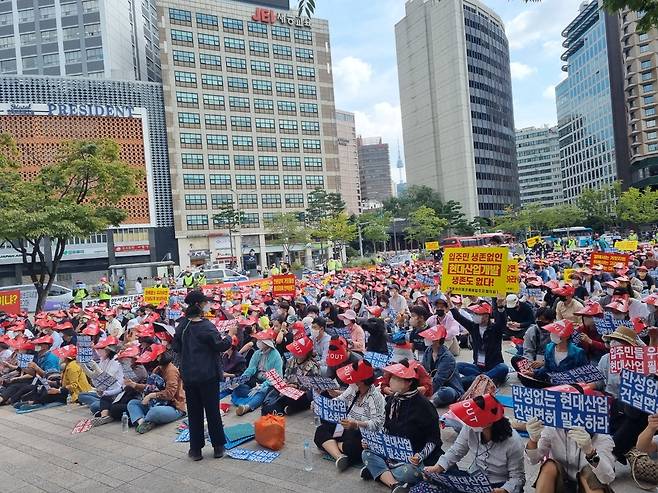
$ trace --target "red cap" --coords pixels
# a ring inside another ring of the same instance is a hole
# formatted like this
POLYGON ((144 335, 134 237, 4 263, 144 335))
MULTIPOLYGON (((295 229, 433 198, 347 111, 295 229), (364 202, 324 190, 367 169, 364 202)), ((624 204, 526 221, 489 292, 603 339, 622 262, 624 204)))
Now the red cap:
POLYGON ((36 344, 42 345, 40 344, 52 345, 53 343, 53 337, 49 335, 46 335, 33 340, 32 339, 33 344, 38 345, 36 344))
POLYGON ((252 336, 256 339, 259 340, 275 340, 277 336, 276 331, 275 333, 273 329, 268 329, 256 333, 252 336))
POLYGON ((67 320, 59 324, 55 324, 53 328, 55 329, 53 330, 61 331, 74 328, 71 322, 67 320))
POLYGON ((137 329, 136 334, 138 338, 151 338, 155 337, 155 330, 153 325, 148 326, 142 325, 138 326, 137 325, 137 329))
POLYGON ((54 328, 58 325, 57 324, 54 320, 41 318, 43 319, 40 319, 36 320, 35 324, 37 327, 44 328, 54 328))
POLYGON ((559 296, 566 296, 573 297, 575 294, 575 289, 572 285, 568 284, 566 284, 560 288, 555 289, 553 290, 554 294, 558 295, 559 296))
POLYGON ((113 336, 108 336, 108 337, 103 340, 102 340, 92 347, 96 349, 103 349, 109 347, 107 346, 115 345, 115 346, 119 344, 119 342, 117 338, 113 336))
POLYGON ((631 320, 636 333, 640 334, 642 332, 647 328, 647 324, 640 317, 636 317, 632 319, 631 320))
POLYGON ((373 368, 369 362, 362 360, 353 364, 341 367, 336 372, 337 377, 345 384, 354 384, 371 378, 374 376, 374 372, 373 368))
POLYGON ((326 360, 327 366, 333 367, 338 366, 348 360, 348 345, 346 341, 343 337, 339 337, 333 336, 330 342, 329 349, 326 360))
POLYGON ((603 393, 593 389, 588 384, 581 383, 577 383, 573 384, 566 384, 544 388, 548 391, 567 393, 580 393, 586 395, 590 395, 599 396, 604 395, 603 393))
POLYGON ((366 308, 371 315, 376 318, 380 318, 383 311, 382 307, 378 306, 368 306, 366 308))
POLYGON ((89 323, 82 331, 82 335, 94 336, 99 334, 100 332, 100 327, 96 324, 89 323))
POLYGON ((658 306, 658 293, 654 293, 648 296, 643 300, 646 304, 654 306, 658 306))
POLYGON ((543 327, 546 330, 559 336, 564 339, 570 337, 574 331, 574 324, 570 320, 564 319, 547 325, 543 327))
POLYGON ((342 314, 338 315, 338 318, 345 321, 355 321, 357 317, 356 313, 353 309, 348 309, 342 314))
POLYGON ((293 356, 301 358, 306 357, 313 349, 313 343, 310 338, 306 337, 302 337, 287 345, 286 348, 293 356))
POLYGON ((74 345, 68 345, 56 349, 51 352, 61 359, 76 359, 77 355, 77 347, 74 345))
POLYGON ((581 310, 574 312, 574 315, 594 317, 602 316, 604 312, 600 304, 596 302, 588 302, 581 310))
POLYGON ((487 427, 498 421, 504 417, 504 407, 492 394, 485 394, 484 396, 480 396, 455 403, 449 406, 449 410, 461 421, 469 427, 482 429, 487 427), (478 405, 478 401, 482 406, 478 405))
POLYGON ((447 334, 446 328, 442 325, 439 325, 432 327, 423 331, 418 334, 421 337, 434 341, 446 338, 447 334))
POLYGON ((19 339, 21 340, 14 341, 13 347, 17 350, 30 351, 34 351, 35 347, 35 346, 32 341, 25 339, 19 339))
POLYGON ((484 302, 478 304, 469 306, 467 309, 468 310, 475 314, 480 314, 478 315, 486 314, 491 315, 493 310, 492 311, 492 306, 488 303, 484 302))
POLYGON ((410 365, 406 366, 401 363, 395 363, 395 364, 385 367, 384 371, 403 379, 419 379, 416 371, 415 366, 410 365))
POLYGON ((629 305, 628 300, 623 298, 615 299, 604 307, 607 308, 618 311, 626 314, 629 310, 629 305))
POLYGON ((117 359, 133 358, 137 358, 139 355, 139 350, 140 350, 139 346, 129 346, 131 347, 127 347, 117 354, 117 359))
POLYGON ((150 346, 149 350, 143 353, 136 359, 136 363, 144 364, 145 363, 149 363, 155 361, 159 355, 163 354, 166 350, 166 346, 158 344, 154 344, 150 346))

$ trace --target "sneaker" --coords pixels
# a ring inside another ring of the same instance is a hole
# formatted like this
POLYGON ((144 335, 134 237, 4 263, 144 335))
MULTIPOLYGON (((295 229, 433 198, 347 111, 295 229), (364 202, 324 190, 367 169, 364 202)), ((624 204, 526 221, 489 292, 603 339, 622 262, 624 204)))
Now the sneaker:
POLYGON ((92 427, 96 427, 104 425, 109 423, 113 421, 114 420, 112 416, 98 416, 100 417, 95 417, 91 419, 91 421, 92 427))
POLYGON ((249 412, 250 410, 251 409, 247 406, 245 405, 241 405, 236 408, 236 415, 241 416, 249 412))
POLYGON ((188 456, 191 460, 195 461, 199 461, 203 459, 203 458, 202 454, 200 450, 191 450, 191 448, 188 452, 188 456))
POLYGON ((151 422, 145 421, 139 425, 137 426, 136 431, 137 433, 142 434, 146 433, 152 430, 155 426, 155 424, 151 422))
POLYGON ((402 484, 398 483, 398 484, 391 487, 391 492, 394 493, 407 493, 409 490, 408 486, 406 483, 402 484))
POLYGON ((225 452, 224 446, 217 446, 219 447, 214 447, 214 452, 213 457, 216 458, 222 458, 224 455, 224 450, 225 452))
POLYGON ((347 456, 346 455, 342 455, 335 461, 335 465, 338 471, 342 472, 346 470, 349 466, 349 460, 347 456))
POLYGON ((289 415, 289 406, 285 406, 283 409, 283 414, 285 415, 289 415))
POLYGON ((361 468, 360 472, 360 476, 362 480, 369 481, 374 479, 371 473, 367 467, 368 466, 365 466, 361 468))

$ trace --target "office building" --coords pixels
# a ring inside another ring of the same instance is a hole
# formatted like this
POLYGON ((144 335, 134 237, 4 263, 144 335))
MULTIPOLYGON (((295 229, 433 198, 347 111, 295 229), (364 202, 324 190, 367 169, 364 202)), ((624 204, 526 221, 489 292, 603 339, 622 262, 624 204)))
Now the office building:
POLYGON ((157 0, 42 0, 36 1, 11 0, 0 2, 0 74, 74 76, 121 80, 160 81, 161 75, 159 56, 158 22, 155 4, 157 0))
POLYGON ((654 28, 645 33, 637 32, 638 13, 625 9, 619 16, 621 28, 621 48, 625 70, 624 87, 628 126, 628 139, 630 150, 630 185, 641 188, 648 186, 658 187, 658 145, 657 108, 656 104, 658 84, 657 73, 658 31, 654 28))
POLYGON ((545 207, 549 207, 563 203, 562 178, 560 165, 559 142, 557 127, 550 127, 546 126, 541 128, 531 127, 521 129, 516 131, 516 143, 521 205, 540 204, 545 207))
POLYGON ((556 99, 560 153, 564 198, 572 204, 586 187, 599 188, 620 179, 627 183, 629 174, 627 132, 623 93, 623 78, 617 18, 603 10, 602 0, 593 0, 587 4, 583 3, 578 14, 562 33, 566 50, 561 57, 564 64, 562 68, 569 75, 556 88, 556 99))
POLYGON ((407 0, 405 16, 395 27, 405 156, 408 185, 427 185, 438 191, 443 199, 459 201, 467 217, 490 216, 502 211, 509 205, 519 205, 519 198, 509 50, 503 22, 496 13, 476 0, 435 1, 431 0, 407 0))
POLYGON ((360 137, 357 139, 358 151, 358 162, 360 178, 360 184, 362 201, 367 202, 372 205, 374 203, 382 203, 393 196, 390 164, 389 147, 388 143, 383 143, 381 137, 366 138, 360 137))
MULTIPOLYGON (((320 187, 330 192, 338 190, 338 151, 328 22, 320 19, 299 18, 294 11, 241 2, 221 0, 201 0, 182 3, 176 0, 161 0, 159 6, 162 73, 167 117, 176 231, 182 265, 201 260, 214 261, 238 251, 238 263, 243 255, 252 253, 260 265, 271 264, 282 256, 283 247, 272 242, 266 244, 267 225, 278 213, 302 212, 308 204, 308 193, 320 187), (242 220, 232 246, 226 226, 213 220, 214 215, 227 207, 242 212, 242 220)), ((298 260, 304 245, 293 248, 293 257, 298 260)))
POLYGON ((358 153, 354 113, 336 110, 336 121, 338 144, 338 161, 339 165, 338 190, 344 200, 348 214, 359 214, 361 201, 358 153))
MULTIPOLYGON (((62 274, 88 272, 107 272, 108 265, 156 262, 165 258, 178 261, 177 245, 174 239, 172 203, 162 89, 158 83, 36 76, 0 76, 0 133, 10 133, 17 141, 23 173, 31 177, 42 165, 52 162, 60 145, 66 140, 108 138, 115 140, 120 144, 120 158, 125 162, 142 170, 145 177, 138 183, 139 195, 125 199, 118 204, 128 212, 127 220, 117 228, 86 238, 76 238, 69 241, 60 270, 62 274)), ((0 278, 21 284, 21 257, 7 245, 0 245, 0 278)))

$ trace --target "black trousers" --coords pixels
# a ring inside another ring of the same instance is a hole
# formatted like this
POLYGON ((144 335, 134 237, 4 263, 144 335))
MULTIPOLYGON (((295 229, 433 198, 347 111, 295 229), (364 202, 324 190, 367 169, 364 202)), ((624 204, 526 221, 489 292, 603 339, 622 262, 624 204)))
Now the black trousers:
POLYGON ((13 404, 22 400, 22 397, 36 389, 36 386, 31 384, 29 380, 24 382, 19 382, 13 383, 8 386, 4 389, 0 395, 3 399, 3 404, 13 404))
POLYGON ((219 381, 216 379, 212 379, 205 382, 197 383, 190 383, 184 382, 184 387, 186 398, 190 439, 190 450, 197 452, 201 451, 205 444, 204 433, 204 412, 205 412, 210 439, 213 447, 223 446, 226 442, 222 421, 219 409, 219 381))
POLYGON ((314 442, 319 449, 324 450, 321 444, 333 439, 341 443, 343 452, 348 458, 350 464, 357 464, 361 463, 361 456, 363 449, 361 443, 363 439, 359 430, 344 430, 341 437, 333 438, 336 427, 336 423, 323 422, 320 426, 316 428, 314 442))

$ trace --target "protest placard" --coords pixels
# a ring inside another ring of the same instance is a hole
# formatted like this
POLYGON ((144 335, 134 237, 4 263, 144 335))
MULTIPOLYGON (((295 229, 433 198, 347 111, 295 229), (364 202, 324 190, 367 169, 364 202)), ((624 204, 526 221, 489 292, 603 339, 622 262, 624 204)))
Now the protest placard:
POLYGON ((102 301, 96 298, 92 299, 87 299, 82 301, 82 308, 92 308, 98 306, 102 303, 106 305, 108 308, 112 308, 121 305, 129 303, 132 309, 139 308, 141 304, 142 300, 142 295, 129 295, 112 297, 109 301, 102 301))
POLYGON ((634 327, 631 321, 623 319, 615 319, 611 312, 606 312, 603 317, 594 317, 595 328, 600 335, 605 335, 609 334, 613 332, 620 326, 634 327))
POLYGON ((444 493, 491 493, 492 487, 485 473, 481 470, 477 470, 472 472, 460 471, 452 471, 439 474, 433 473, 424 473, 428 478, 442 486, 444 493))
POLYGON ((621 373, 620 377, 619 396, 620 401, 633 407, 649 414, 656 414, 658 411, 658 381, 653 378, 634 372, 624 369, 621 373))
POLYGON ((620 251, 636 251, 638 247, 638 240, 619 240, 614 243, 614 248, 620 251))
POLYGON ((387 366, 390 359, 390 355, 386 354, 379 353, 368 351, 364 355, 364 360, 369 362, 374 368, 383 368, 387 366))
POLYGON ((336 400, 327 398, 319 394, 314 394, 314 410, 315 414, 325 421, 337 423, 346 418, 347 412, 347 407, 345 402, 341 400, 336 400))
POLYGON ((163 302, 168 304, 169 300, 169 288, 163 287, 150 287, 144 289, 144 293, 143 298, 145 304, 151 304, 156 306, 163 302))
POLYGON ((425 242, 425 250, 432 251, 437 251, 440 249, 440 245, 438 241, 434 241, 430 242, 425 242))
POLYGON ((533 371, 532 364, 532 363, 529 359, 525 358, 520 358, 522 359, 517 360, 518 372, 520 372, 533 371))
POLYGON ((571 282, 571 277, 575 271, 575 269, 571 268, 565 268, 563 272, 563 280, 566 282, 571 282))
POLYGON ((340 388, 340 387, 336 380, 327 377, 299 375, 297 378, 300 386, 306 389, 314 389, 320 391, 334 390, 340 388))
POLYGON ((430 483, 426 481, 420 481, 412 486, 409 492, 412 493, 452 493, 454 492, 447 491, 444 485, 439 486, 430 483))
POLYGON ((431 276, 423 274, 417 274, 416 279, 418 282, 424 286, 432 287, 436 285, 436 281, 434 277, 435 276, 431 276))
POLYGON ((347 327, 336 327, 338 328, 330 327, 326 327, 325 331, 328 334, 332 337, 335 336, 339 336, 344 338, 347 340, 351 340, 351 333, 349 328, 347 327))
POLYGON ((20 290, 7 290, 5 291, 0 291, 0 312, 17 315, 21 310, 21 294, 20 290))
POLYGON ((99 392, 105 392, 109 388, 115 384, 117 380, 114 376, 109 374, 105 372, 103 372, 98 375, 92 378, 92 382, 95 388, 99 392))
POLYGON ((280 455, 278 452, 262 450, 250 450, 242 448, 234 448, 226 452, 226 455, 232 458, 240 460, 253 461, 251 462, 270 463, 280 455))
POLYGON ((410 457, 414 455, 413 449, 409 439, 407 438, 361 429, 362 438, 367 442, 368 449, 381 456, 393 460, 399 460, 403 462, 408 462, 410 457))
POLYGON ((519 261, 516 259, 509 259, 508 262, 506 277, 506 293, 519 293, 520 289, 519 284, 519 272, 518 267, 519 261))
POLYGON ((74 427, 71 432, 71 434, 78 434, 83 433, 89 431, 92 427, 92 423, 91 419, 84 419, 75 424, 74 427))
POLYGON ((534 298, 539 301, 539 300, 543 300, 544 296, 545 296, 543 291, 539 288, 526 288, 524 294, 529 298, 534 298))
POLYGON ((137 381, 137 377, 138 378, 131 365, 130 360, 126 359, 122 359, 120 360, 121 364, 124 378, 133 381, 137 381))
POLYGON ((592 252, 590 256, 590 267, 597 265, 602 265, 604 272, 614 272, 614 265, 620 262, 624 264, 624 265, 628 265, 629 255, 625 254, 609 252, 592 252))
POLYGON ((292 387, 287 384, 283 379, 276 371, 277 370, 272 369, 265 373, 265 376, 272 386, 283 395, 288 397, 294 400, 298 400, 306 393, 298 389, 292 387))
POLYGON ((571 370, 560 372, 551 372, 547 373, 550 380, 553 385, 559 385, 577 383, 590 383, 605 380, 605 376, 603 374, 596 366, 590 365, 585 365, 571 370))
POLYGON ((294 274, 287 274, 283 275, 278 275, 272 276, 272 297, 290 296, 294 297, 296 295, 296 291, 295 284, 296 278, 294 274))
POLYGON ((619 373, 624 369, 647 375, 656 373, 658 365, 658 347, 650 346, 617 346, 610 349, 610 373, 619 373))
POLYGON ((505 292, 507 285, 506 281, 508 260, 508 252, 507 248, 491 247, 468 247, 464 248, 450 248, 443 258, 443 273, 441 281, 441 291, 458 294, 482 296, 493 296, 505 292))
POLYGON ((231 390, 235 389, 239 385, 247 383, 250 379, 250 377, 246 375, 242 375, 231 378, 227 378, 222 382, 220 382, 220 391, 231 390))
POLYGON ((25 353, 19 353, 17 357, 17 366, 20 368, 27 368, 29 364, 30 363, 34 360, 34 356, 33 354, 25 353))
POLYGON ((77 355, 76 359, 78 363, 87 363, 93 359, 93 355, 92 340, 91 336, 83 335, 78 335, 76 344, 77 348, 77 355))
POLYGON ((592 433, 608 433, 609 423, 609 402, 607 396, 586 395, 578 393, 558 392, 541 389, 530 388, 519 386, 512 386, 514 413, 516 419, 526 422, 533 417, 540 419, 546 426, 558 428, 569 429, 576 427, 582 427, 592 433))
POLYGON ((537 243, 542 241, 542 240, 541 236, 534 236, 532 237, 531 237, 526 240, 526 244, 527 244, 529 248, 533 248, 537 243))

